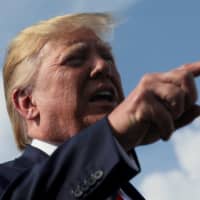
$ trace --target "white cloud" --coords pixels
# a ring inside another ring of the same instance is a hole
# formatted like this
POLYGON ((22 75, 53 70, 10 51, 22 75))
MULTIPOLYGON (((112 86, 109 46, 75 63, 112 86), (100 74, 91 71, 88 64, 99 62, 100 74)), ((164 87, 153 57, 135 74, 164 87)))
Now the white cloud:
POLYGON ((175 150, 179 161, 181 166, 186 173, 193 179, 197 178, 195 177, 200 177, 199 171, 200 167, 200 160, 199 156, 200 150, 200 120, 198 119, 194 124, 193 126, 184 130, 179 134, 176 134, 174 138, 175 150))
POLYGON ((153 173, 145 177, 141 184, 141 190, 146 198, 149 200, 175 200, 179 199, 183 200, 187 200, 192 198, 192 200, 199 200, 200 194, 200 175, 199 171, 200 167, 200 159, 199 155, 200 149, 200 120, 198 119, 190 126, 177 132, 174 136, 172 140, 174 145, 175 151, 180 167, 176 169, 165 172, 161 172, 153 173))
POLYGON ((3 162, 4 162, 13 158, 18 154, 18 151, 16 147, 12 133, 8 117, 6 110, 5 102, 4 97, 2 79, 2 74, 0 70, 0 163, 3 162))

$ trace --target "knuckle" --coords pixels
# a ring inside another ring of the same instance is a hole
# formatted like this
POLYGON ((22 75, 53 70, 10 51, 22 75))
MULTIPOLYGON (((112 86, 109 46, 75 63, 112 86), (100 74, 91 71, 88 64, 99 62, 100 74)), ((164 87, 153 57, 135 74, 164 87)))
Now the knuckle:
POLYGON ((187 96, 188 102, 187 100, 188 106, 189 106, 194 103, 195 103, 198 97, 197 91, 194 79, 192 74, 191 73, 184 70, 182 73, 182 88, 185 92, 186 98, 187 96))
POLYGON ((180 77, 184 82, 184 83, 188 84, 186 83, 193 83, 194 82, 194 78, 192 73, 188 71, 183 69, 184 70, 180 70, 180 77))
POLYGON ((141 83, 145 85, 148 84, 150 83, 148 82, 150 82, 152 78, 151 79, 151 74, 144 74, 144 75, 141 80, 141 83))
POLYGON ((137 98, 141 101, 148 100, 150 97, 152 92, 148 89, 148 88, 144 87, 140 89, 140 92, 138 97, 140 98, 137 98))
POLYGON ((148 73, 144 74, 141 80, 141 83, 145 85, 149 85, 150 84, 156 80, 157 80, 157 78, 159 74, 157 73, 148 73))
POLYGON ((149 91, 145 88, 141 88, 138 92, 134 94, 134 98, 133 98, 135 103, 138 105, 140 105, 142 103, 146 102, 149 97, 148 98, 149 94, 149 91))
POLYGON ((182 79, 187 81, 187 80, 191 79, 191 73, 185 70, 185 69, 181 69, 183 70, 180 70, 180 75, 182 79))
POLYGON ((184 70, 191 66, 191 64, 190 63, 187 63, 183 64, 180 68, 180 69, 184 69, 184 70))
POLYGON ((194 66, 192 65, 194 64, 189 63, 185 63, 187 64, 183 64, 180 68, 177 69, 185 71, 192 74, 190 71, 191 70, 187 70, 189 69, 194 66))

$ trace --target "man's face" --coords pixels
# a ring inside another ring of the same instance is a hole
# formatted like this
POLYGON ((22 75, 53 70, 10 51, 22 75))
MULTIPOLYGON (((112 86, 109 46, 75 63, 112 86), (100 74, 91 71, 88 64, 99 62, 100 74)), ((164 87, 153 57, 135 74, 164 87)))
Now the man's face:
POLYGON ((42 61, 39 70, 32 96, 35 101, 40 114, 38 123, 41 129, 41 135, 46 135, 45 137, 52 142, 62 142, 75 134, 84 128, 102 118, 113 110, 123 99, 123 95, 120 78, 116 68, 115 63, 110 48, 89 29, 80 29, 66 36, 66 38, 55 41, 48 42, 41 51, 39 56, 42 61))

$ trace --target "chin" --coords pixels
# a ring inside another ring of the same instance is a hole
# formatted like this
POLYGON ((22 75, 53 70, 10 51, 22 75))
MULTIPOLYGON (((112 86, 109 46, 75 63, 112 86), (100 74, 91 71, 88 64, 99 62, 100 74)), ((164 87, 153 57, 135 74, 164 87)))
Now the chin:
POLYGON ((102 113, 102 114, 93 115, 85 117, 83 121, 84 125, 84 127, 87 127, 93 124, 102 119, 109 114, 105 113, 102 113))

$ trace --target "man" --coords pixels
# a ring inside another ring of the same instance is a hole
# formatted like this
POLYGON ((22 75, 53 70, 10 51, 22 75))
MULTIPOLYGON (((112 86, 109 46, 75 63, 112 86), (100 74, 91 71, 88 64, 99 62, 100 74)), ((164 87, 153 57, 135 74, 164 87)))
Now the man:
POLYGON ((134 199, 138 200, 144 198, 127 182, 139 172, 139 166, 133 148, 139 145, 152 143, 160 139, 168 140, 174 130, 189 123, 199 115, 199 107, 195 104, 197 96, 194 80, 194 76, 198 76, 200 72, 200 63, 188 64, 169 72, 145 75, 137 86, 125 100, 124 98, 119 75, 109 46, 104 40, 104 36, 114 24, 112 17, 107 14, 99 13, 83 14, 85 13, 58 17, 42 22, 24 30, 12 41, 5 60, 4 71, 4 82, 7 107, 12 124, 18 146, 25 150, 22 156, 13 161, 0 165, 0 199, 24 200, 37 199, 56 199, 60 200, 87 199, 97 200, 121 198, 119 194, 125 199, 134 199))

